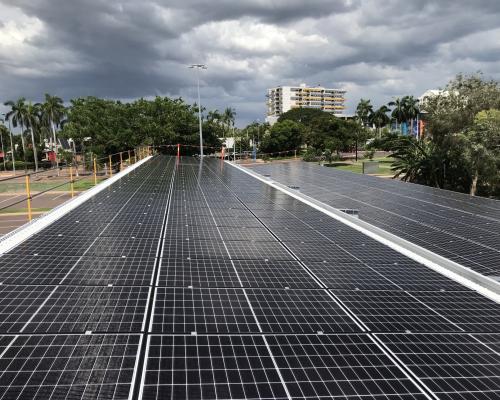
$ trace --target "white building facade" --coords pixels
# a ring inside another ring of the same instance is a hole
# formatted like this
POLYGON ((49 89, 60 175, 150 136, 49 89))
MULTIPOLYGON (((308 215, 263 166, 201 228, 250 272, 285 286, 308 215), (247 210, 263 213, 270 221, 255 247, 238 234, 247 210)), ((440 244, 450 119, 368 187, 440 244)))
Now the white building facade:
POLYGON ((269 89, 267 95, 267 114, 266 121, 271 124, 275 123, 282 114, 294 108, 307 108, 318 109, 332 114, 341 117, 345 108, 345 95, 346 91, 341 89, 325 88, 320 86, 314 87, 308 87, 305 83, 298 86, 281 86, 269 89))

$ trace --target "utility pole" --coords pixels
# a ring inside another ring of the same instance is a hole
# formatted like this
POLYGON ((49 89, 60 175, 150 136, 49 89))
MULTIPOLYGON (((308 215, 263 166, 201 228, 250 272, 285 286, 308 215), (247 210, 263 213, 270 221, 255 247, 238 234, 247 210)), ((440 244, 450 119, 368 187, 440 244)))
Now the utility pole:
POLYGON ((199 71, 201 70, 205 70, 207 69, 206 65, 202 64, 192 64, 188 67, 195 70, 196 68, 197 81, 198 103, 198 110, 199 128, 200 150, 200 156, 203 157, 203 143, 202 130, 201 109, 200 87, 199 71))

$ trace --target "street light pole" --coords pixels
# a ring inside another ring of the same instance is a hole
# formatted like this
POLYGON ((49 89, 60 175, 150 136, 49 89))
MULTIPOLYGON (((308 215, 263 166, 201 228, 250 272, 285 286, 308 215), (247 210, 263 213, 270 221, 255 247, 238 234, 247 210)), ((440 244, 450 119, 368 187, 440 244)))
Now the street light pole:
POLYGON ((197 80, 198 102, 198 111, 199 127, 200 149, 200 156, 203 157, 203 141, 202 130, 201 109, 200 87, 200 85, 199 70, 202 69, 206 70, 207 69, 206 65, 202 64, 193 64, 189 66, 189 68, 194 69, 196 69, 197 80))

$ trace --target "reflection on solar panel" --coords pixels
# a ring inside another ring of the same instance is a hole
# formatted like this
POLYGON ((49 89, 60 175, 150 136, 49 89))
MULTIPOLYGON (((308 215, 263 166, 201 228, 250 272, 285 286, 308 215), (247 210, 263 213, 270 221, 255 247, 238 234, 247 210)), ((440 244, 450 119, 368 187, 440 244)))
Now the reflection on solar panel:
POLYGON ((394 353, 441 399, 491 399, 500 398, 500 379, 499 375, 500 365, 499 353, 490 347, 492 343, 498 345, 500 339, 499 335, 470 335, 453 333, 455 334, 386 334, 378 336, 388 347, 394 353))
POLYGON ((500 202, 483 198, 474 198, 463 194, 417 185, 404 183, 396 180, 381 179, 369 176, 351 173, 333 168, 325 168, 309 163, 286 163, 280 164, 259 165, 253 168, 258 173, 270 175, 272 179, 286 185, 299 185, 301 192, 339 209, 347 208, 358 209, 360 218, 434 252, 484 274, 496 276, 500 275, 500 202))
POLYGON ((49 398, 84 399, 94 399, 127 398, 132 384, 136 354, 139 347, 140 335, 58 335, 28 336, 22 335, 13 337, 3 337, 2 341, 8 338, 12 341, 3 351, 0 361, 0 399, 45 399, 49 398))
POLYGON ((451 398, 493 398, 498 395, 499 329, 500 305, 374 241, 339 222, 217 160, 199 160, 158 156, 125 176, 47 228, 0 257, 0 353, 0 398, 211 399, 422 399, 451 398))

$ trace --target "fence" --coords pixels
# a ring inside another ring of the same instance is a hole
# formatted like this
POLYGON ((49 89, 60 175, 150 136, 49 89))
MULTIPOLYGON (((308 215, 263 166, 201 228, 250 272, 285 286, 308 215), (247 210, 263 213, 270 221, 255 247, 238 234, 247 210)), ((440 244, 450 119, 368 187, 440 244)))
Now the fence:
POLYGON ((116 153, 100 158, 93 157, 85 163, 76 163, 25 174, 12 174, 8 177, 0 178, 0 235, 5 234, 37 216, 46 212, 81 192, 90 188, 136 162, 151 154, 152 148, 147 146, 116 153))

